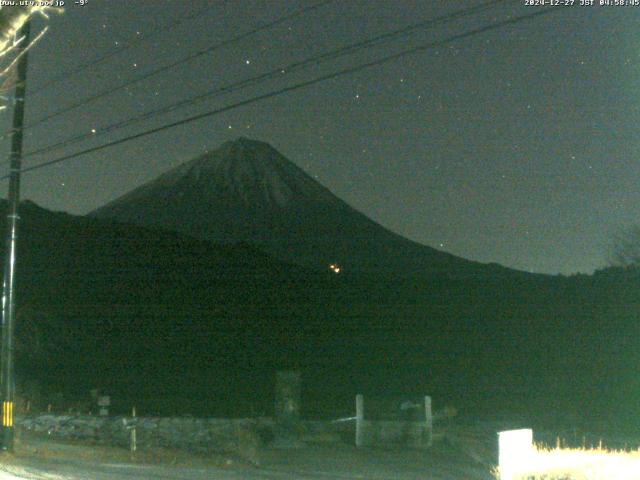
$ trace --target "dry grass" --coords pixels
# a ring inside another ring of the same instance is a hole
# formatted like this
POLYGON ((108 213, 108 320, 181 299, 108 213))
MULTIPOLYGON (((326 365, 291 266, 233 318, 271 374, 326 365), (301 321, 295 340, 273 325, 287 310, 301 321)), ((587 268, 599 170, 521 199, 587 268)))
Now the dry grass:
POLYGON ((580 448, 576 449, 548 448, 541 446, 536 446, 528 454, 524 455, 515 462, 510 475, 500 476, 498 469, 494 473, 498 479, 505 480, 635 480, 640 479, 640 450, 632 451, 609 450, 601 448, 590 449, 580 448))

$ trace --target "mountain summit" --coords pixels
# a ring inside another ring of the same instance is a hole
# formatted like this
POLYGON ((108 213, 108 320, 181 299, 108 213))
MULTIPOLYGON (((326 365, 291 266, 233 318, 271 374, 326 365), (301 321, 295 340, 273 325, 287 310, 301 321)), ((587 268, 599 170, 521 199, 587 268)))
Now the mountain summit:
POLYGON ((130 204, 142 198, 157 197, 171 198, 171 204, 175 207, 195 200, 216 207, 221 203, 229 207, 262 210, 269 209, 273 210, 286 209, 297 203, 306 202, 338 205, 340 201, 327 190, 269 145, 265 143, 250 140, 241 136, 238 140, 224 143, 219 149, 193 159, 166 173, 153 182, 135 190, 96 212, 105 210, 118 211, 122 208, 128 210, 130 204))
POLYGON ((268 144, 242 137, 225 143, 216 150, 205 154, 183 164, 91 213, 91 216, 151 227, 162 227, 214 242, 245 242, 253 244, 284 260, 316 268, 357 271, 443 273, 451 274, 482 270, 486 267, 408 240, 384 228, 345 203, 268 144))

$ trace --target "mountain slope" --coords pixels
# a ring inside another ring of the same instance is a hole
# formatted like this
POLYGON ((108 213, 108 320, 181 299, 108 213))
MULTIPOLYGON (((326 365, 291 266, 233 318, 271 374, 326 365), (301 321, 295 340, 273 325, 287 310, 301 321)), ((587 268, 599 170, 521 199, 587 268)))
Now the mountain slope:
POLYGON ((404 272, 451 275, 504 270, 494 266, 483 266, 408 240, 384 228, 345 203, 266 143, 241 138, 224 144, 218 149, 187 162, 91 213, 92 217, 113 219, 124 223, 160 227, 216 242, 249 242, 284 260, 322 269, 335 262, 347 271, 404 272))
MULTIPOLYGON (((48 396, 60 391, 66 395, 85 394, 91 388, 101 388, 121 397, 129 395, 142 401, 157 393, 160 402, 170 403, 170 398, 199 382, 199 397, 226 382, 238 371, 264 363, 255 339, 261 339, 265 349, 277 347, 282 330, 295 323, 296 305, 302 295, 296 285, 315 285, 314 277, 298 267, 282 263, 247 245, 216 245, 179 234, 50 212, 28 202, 22 202, 17 269, 17 325, 19 344, 18 378, 36 381, 48 396), (265 324, 255 320, 269 318, 266 333, 265 324)), ((0 211, 6 210, 6 202, 1 202, 0 211)), ((259 378, 249 382, 260 386, 259 378)))

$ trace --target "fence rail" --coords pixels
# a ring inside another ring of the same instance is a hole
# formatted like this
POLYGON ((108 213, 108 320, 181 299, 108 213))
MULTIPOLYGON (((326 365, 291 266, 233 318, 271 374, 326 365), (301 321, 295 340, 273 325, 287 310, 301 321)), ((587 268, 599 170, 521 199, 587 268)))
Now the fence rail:
POLYGON ((356 423, 355 442, 357 447, 394 443, 419 448, 431 447, 433 440, 433 418, 431 406, 431 397, 427 396, 423 397, 423 404, 406 400, 398 405, 396 409, 389 409, 386 414, 392 419, 380 420, 380 412, 372 418, 365 418, 365 409, 364 396, 360 394, 356 396, 356 414, 355 419, 356 423))

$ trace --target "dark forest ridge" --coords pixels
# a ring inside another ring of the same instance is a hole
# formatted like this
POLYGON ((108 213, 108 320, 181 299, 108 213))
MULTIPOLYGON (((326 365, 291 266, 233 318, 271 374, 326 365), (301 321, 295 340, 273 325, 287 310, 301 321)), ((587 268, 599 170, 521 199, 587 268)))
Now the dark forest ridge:
POLYGON ((17 281, 18 381, 36 383, 46 405, 58 391, 67 398, 84 397, 92 387, 110 391, 124 410, 135 403, 142 411, 172 414, 185 409, 199 415, 244 415, 251 410, 269 412, 275 369, 296 368, 302 372, 306 413, 350 413, 355 392, 376 395, 431 393, 438 405, 451 404, 468 413, 507 411, 559 416, 588 414, 621 418, 635 415, 638 404, 634 381, 637 331, 638 275, 611 274, 565 278, 539 275, 448 275, 426 278, 315 271, 281 262, 246 244, 221 245, 169 231, 47 211, 27 201, 22 204, 17 281))

